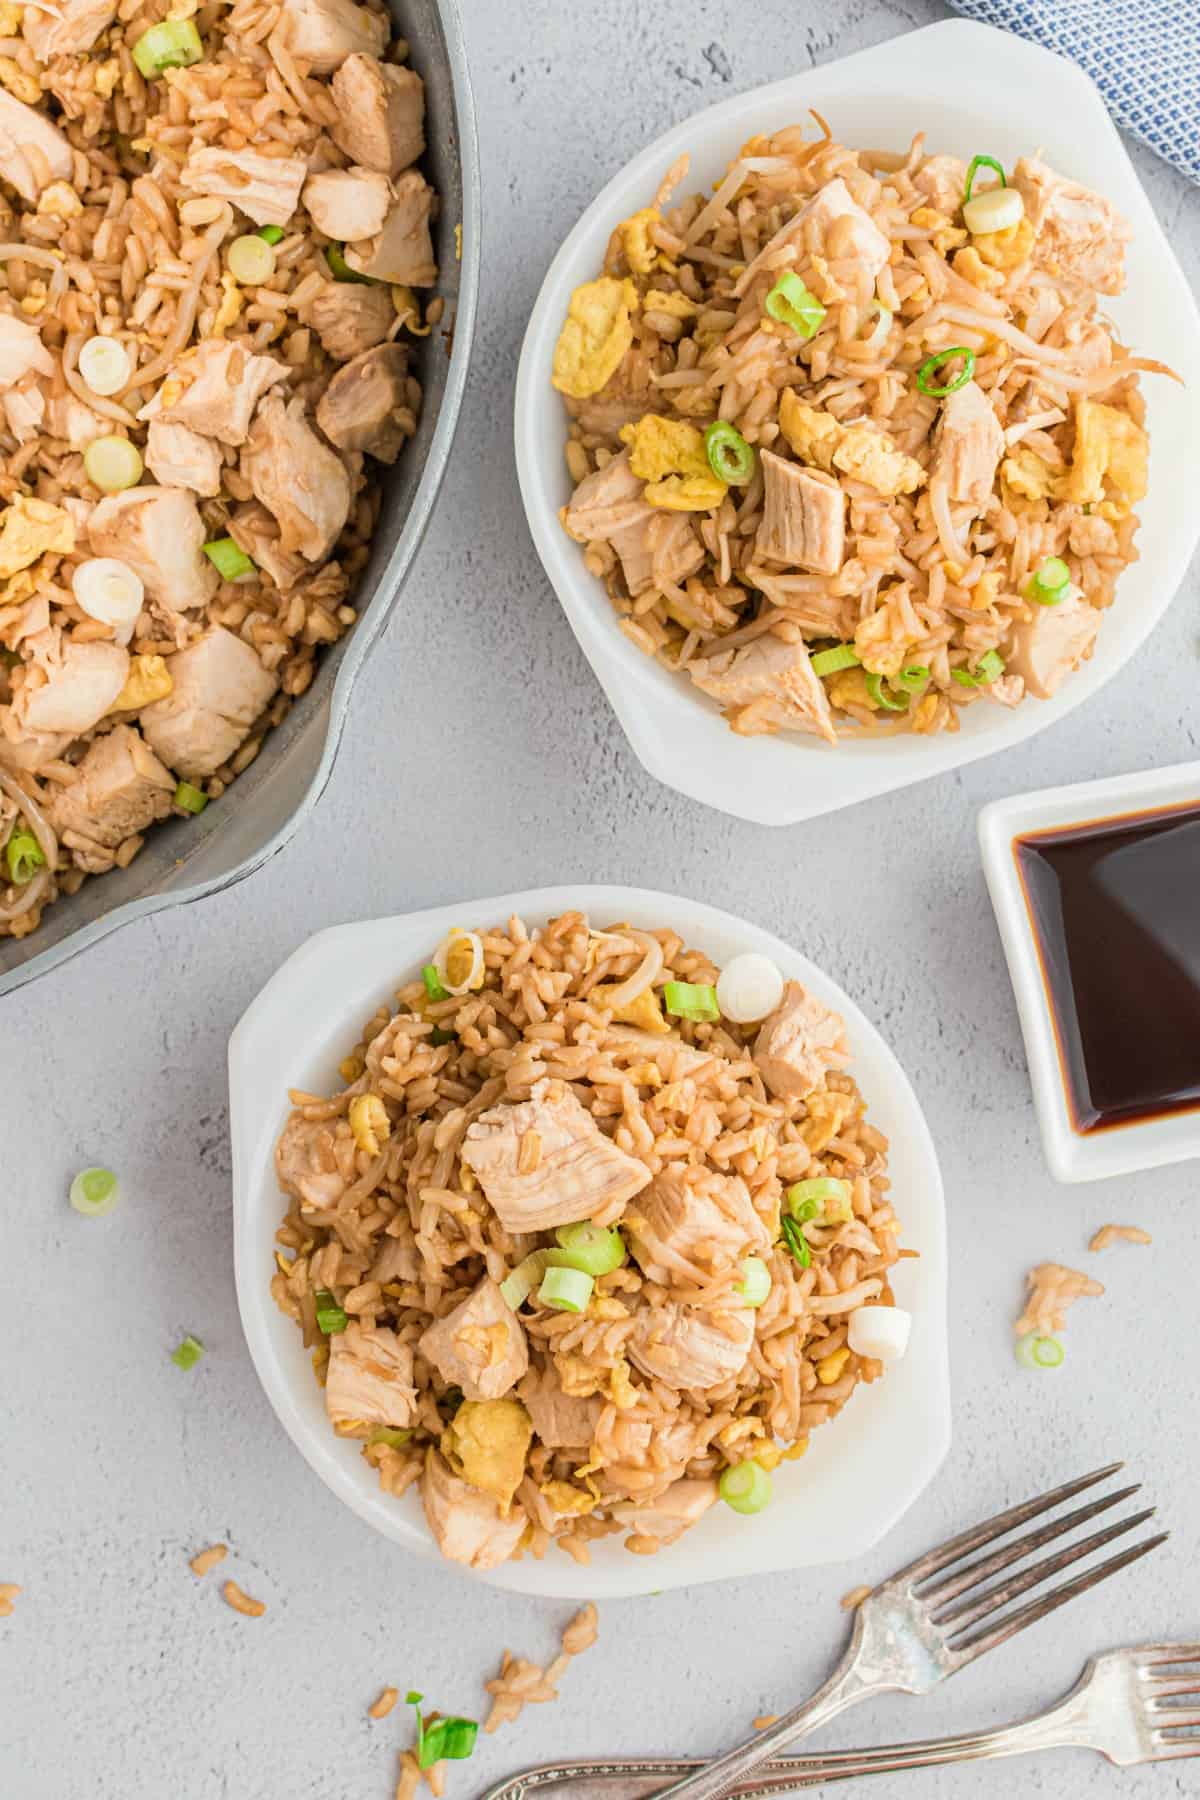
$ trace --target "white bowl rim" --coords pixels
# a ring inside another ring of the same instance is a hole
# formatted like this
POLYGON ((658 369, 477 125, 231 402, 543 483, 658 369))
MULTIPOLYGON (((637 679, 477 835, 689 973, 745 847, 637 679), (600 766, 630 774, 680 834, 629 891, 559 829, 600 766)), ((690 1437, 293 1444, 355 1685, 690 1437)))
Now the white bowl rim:
POLYGON ((1022 793, 989 803, 979 812, 978 836, 983 865, 1017 1005, 1037 1117, 1047 1163, 1058 1182, 1073 1183, 1127 1175, 1200 1156, 1200 1109, 1137 1120, 1098 1132, 1080 1133, 1073 1126, 1065 1089, 1054 1024, 1028 910, 1013 851, 1013 839, 1030 833, 1191 803, 1200 805, 1200 760, 1022 793))
POLYGON ((683 794, 757 824, 787 825, 914 783, 1018 744, 1062 719, 1123 669, 1171 603, 1200 535, 1200 512, 1170 507, 1166 494, 1200 482, 1200 416, 1180 397, 1145 389, 1160 471, 1142 508, 1141 560, 1123 574, 1119 601, 1094 654, 1048 702, 1029 700, 1016 709, 972 706, 957 733, 926 740, 904 735, 882 745, 844 740, 836 750, 802 737, 737 739, 724 724, 716 704, 644 656, 619 630, 609 600, 558 523, 554 484, 562 481, 562 427, 554 428, 558 398, 550 389, 550 362, 567 297, 575 285, 594 276, 612 227, 651 194, 665 170, 684 149, 703 167, 703 144, 738 125, 793 122, 810 103, 830 108, 903 89, 918 120, 970 115, 1007 134, 1013 114, 1003 94, 1022 94, 1022 117, 1037 116, 1046 156, 1112 197, 1134 226, 1128 295, 1110 310, 1128 310, 1139 270, 1154 268, 1142 302, 1167 324, 1155 327, 1156 341, 1193 388, 1200 384, 1200 317, 1195 300, 1094 83, 1074 63, 1026 40, 973 20, 941 22, 718 103, 680 122, 636 155, 611 179, 569 232, 550 265, 530 316, 521 352, 514 404, 514 436, 518 473, 528 524, 548 579, 637 757, 650 774, 683 794))
MULTIPOLYGON (((920 1217, 922 1228, 905 1234, 922 1255, 898 1266, 902 1300, 918 1299, 909 1354, 877 1389, 867 1389, 830 1428, 828 1441, 841 1455, 820 1454, 821 1430, 801 1465, 784 1465, 786 1479, 798 1468, 816 1477, 794 1496, 811 1518, 822 1481, 835 1488, 838 1469, 864 1459, 870 1447, 854 1426, 876 1394, 905 1395, 906 1417, 867 1491, 836 1502, 823 1532, 783 1529, 793 1509, 780 1499, 754 1522, 774 1520, 774 1531, 704 1532, 719 1508, 669 1551, 649 1560, 623 1553, 617 1538, 604 1541, 586 1572, 561 1553, 504 1565, 482 1579, 512 1590, 574 1598, 628 1595, 782 1568, 823 1565, 863 1554, 891 1529, 933 1478, 949 1450, 951 1431, 947 1305, 947 1245, 942 1182, 933 1140, 910 1082, 880 1032, 833 980, 777 936, 719 909, 654 891, 615 885, 562 885, 331 927, 308 939, 270 978, 233 1030, 229 1050, 235 1274, 239 1308, 252 1362, 277 1417, 312 1469, 357 1515, 394 1542, 441 1563, 412 1491, 399 1502, 385 1495, 355 1446, 331 1433, 294 1326, 276 1308, 267 1288, 273 1232, 281 1210, 271 1153, 298 1070, 332 1067, 363 1017, 420 963, 420 949, 466 919, 522 916, 534 923, 576 907, 592 916, 671 923, 693 943, 761 950, 844 1014, 857 1067, 873 1066, 873 1088, 865 1089, 871 1118, 888 1121, 894 1166, 909 1166, 907 1220, 920 1217), (314 989, 331 957, 341 979, 362 979, 332 1024, 325 1019, 318 1053, 297 1023, 306 991, 314 989), (394 943, 394 961, 380 957, 394 943)), ((867 1436, 886 1444, 893 1404, 867 1436)))

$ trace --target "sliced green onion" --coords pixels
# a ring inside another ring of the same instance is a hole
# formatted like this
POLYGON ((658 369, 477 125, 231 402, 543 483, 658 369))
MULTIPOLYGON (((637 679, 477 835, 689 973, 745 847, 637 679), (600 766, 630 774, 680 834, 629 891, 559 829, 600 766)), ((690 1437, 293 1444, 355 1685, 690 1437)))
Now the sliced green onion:
POLYGON ((79 1172, 72 1180, 69 1191, 69 1200, 73 1210, 86 1217, 100 1217, 112 1212, 119 1198, 119 1185, 116 1175, 109 1169, 93 1167, 79 1172))
POLYGON ((330 244, 325 247, 325 254, 328 265, 335 280, 366 285, 375 285, 374 279, 351 268, 346 261, 341 247, 335 244, 330 244))
POLYGON ((434 1002, 444 1001, 450 997, 443 984, 436 965, 430 963, 422 968, 421 974, 427 995, 434 1002))
POLYGON ((257 235, 269 245, 273 246, 279 243, 285 235, 283 228, 277 225, 271 224, 258 229, 257 235))
POLYGON ((896 696, 889 694, 883 686, 883 678, 879 673, 868 672, 864 680, 869 695, 880 706, 886 710, 896 712, 906 711, 909 705, 909 697, 907 693, 896 696))
POLYGON ((663 989, 665 1007, 668 1014, 677 1017, 697 1021, 717 1021, 721 1017, 715 986, 708 984, 696 984, 684 982, 667 982, 663 989))
POLYGON ((239 284, 260 287, 272 278, 276 264, 274 249, 258 232, 239 236, 230 243, 226 255, 228 269, 239 284))
POLYGON ((382 1426, 371 1430, 367 1439, 368 1446, 380 1444, 395 1448, 402 1448, 414 1437, 414 1430, 410 1428, 397 1428, 382 1426))
POLYGON ((826 309, 794 272, 789 271, 783 274, 765 297, 765 309, 772 318, 783 323, 806 340, 814 337, 826 315, 826 309))
POLYGON ((133 60, 144 78, 149 81, 159 76, 168 68, 189 66, 201 60, 204 50, 198 31, 192 19, 166 19, 143 33, 132 48, 133 60))
POLYGON ((937 352, 925 359, 917 370, 916 381, 919 390, 930 397, 940 398, 952 394, 967 384, 974 375, 976 359, 974 351, 962 346, 953 346, 937 352), (955 357, 963 358, 963 372, 941 387, 930 385, 929 377, 944 363, 955 357))
POLYGON ((1031 1370, 1053 1369, 1061 1366, 1065 1359, 1065 1349, 1057 1338, 1050 1336, 1041 1336, 1036 1333, 1029 1333, 1018 1341, 1015 1352, 1017 1362, 1024 1368, 1031 1370))
POLYGON ((808 1268, 811 1263, 811 1250, 804 1235, 801 1223, 792 1217, 784 1216, 781 1220, 781 1234, 786 1247, 802 1269, 808 1268))
POLYGON ((455 1041, 456 1035, 454 1031, 439 1027, 434 1027, 427 1040, 432 1047, 439 1047, 455 1041))
POLYGON ((547 1268, 538 1291, 538 1298, 541 1304, 556 1309, 579 1314, 585 1310, 591 1298, 595 1283, 592 1276, 577 1268, 552 1266, 547 1268))
POLYGON ((850 1184, 843 1179, 831 1177, 814 1177, 792 1184, 786 1191, 784 1199, 789 1215, 801 1223, 818 1218, 831 1223, 834 1212, 839 1215, 837 1222, 844 1222, 849 1216, 848 1210, 851 1192, 850 1184))
POLYGON ((207 806, 209 798, 204 792, 186 781, 179 781, 173 797, 174 804, 193 814, 199 814, 207 806))
POLYGON ((328 1290, 317 1290, 314 1296, 316 1319, 319 1330, 325 1335, 336 1335, 344 1332, 348 1324, 348 1316, 328 1290))
POLYGON ((171 1354, 171 1359, 181 1370, 188 1371, 199 1362, 205 1353, 204 1345, 191 1334, 185 1336, 171 1354))
POLYGON ((417 1742, 417 1760, 423 1770, 442 1760, 462 1760, 471 1756, 477 1738, 478 1726, 476 1722, 461 1717, 451 1716, 437 1720, 426 1728, 420 1710, 423 1695, 415 1690, 408 1690, 405 1702, 416 1709, 417 1742))
POLYGON ((253 572, 256 566, 250 557, 244 553, 232 538, 228 536, 207 542, 201 547, 224 581, 233 581, 253 572))
POLYGON ((953 680, 960 685, 968 687, 988 686, 1002 674, 1005 666, 1004 660, 995 649, 990 649, 980 657, 974 672, 964 668, 955 668, 950 671, 953 680))
POLYGON ((5 848, 5 856, 11 882, 18 886, 27 884, 37 869, 45 865, 46 859, 38 840, 31 831, 22 827, 12 830, 5 848))
POLYGON ((741 1261, 742 1281, 734 1288, 734 1293, 745 1307, 755 1308, 761 1306, 769 1296, 772 1286, 772 1279, 766 1263, 758 1256, 748 1256, 741 1261))
POLYGON ((704 439, 708 461, 715 477, 733 486, 746 486, 753 477, 756 464, 755 452, 739 431, 729 421, 717 420, 705 430, 704 439))
POLYGON ((1044 605, 1057 604, 1063 599, 1070 584, 1070 571, 1064 560, 1058 557, 1050 557, 1045 559, 1031 577, 1027 591, 1028 597, 1044 605))
POLYGON ((600 1277, 620 1267, 626 1261, 626 1248, 620 1230, 598 1226, 590 1222, 580 1222, 559 1227, 554 1234, 563 1254, 563 1266, 578 1269, 593 1277, 600 1277))
POLYGON ((894 679, 894 683, 910 693, 918 691, 927 684, 931 676, 931 669, 925 665, 909 665, 902 669, 894 679))
POLYGON ((116 493, 135 486, 141 479, 144 466, 142 457, 137 447, 127 438, 111 433, 95 439, 87 445, 83 456, 85 471, 90 481, 104 493, 116 493))
POLYGON ((500 1285, 501 1295, 512 1310, 517 1311, 531 1293, 540 1283, 549 1265, 549 1251, 542 1250, 532 1252, 524 1258, 500 1285))
POLYGON ((977 171, 983 167, 991 168, 998 175, 1000 187, 1008 186, 1005 170, 999 161, 989 155, 976 155, 969 163, 963 197, 964 203, 972 198, 974 181, 977 171))
POLYGON ((861 659, 853 644, 844 643, 816 653, 811 658, 811 667, 818 676, 829 675, 860 664, 861 659))
POLYGON ((772 1495, 772 1483, 769 1474, 755 1461, 747 1460, 725 1470, 719 1479, 718 1488, 721 1499, 733 1510, 745 1516, 761 1512, 770 1502, 772 1495))

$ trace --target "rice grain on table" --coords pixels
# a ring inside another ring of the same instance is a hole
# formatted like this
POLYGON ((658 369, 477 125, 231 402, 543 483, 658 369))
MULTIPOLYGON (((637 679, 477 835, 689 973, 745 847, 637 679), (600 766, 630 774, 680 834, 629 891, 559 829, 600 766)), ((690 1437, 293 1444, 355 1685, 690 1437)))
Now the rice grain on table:
POLYGON ((558 1698, 557 1684, 566 1673, 571 1661, 595 1644, 598 1633, 598 1614, 595 1604, 589 1602, 569 1621, 562 1634, 560 1653, 544 1668, 522 1658, 514 1658, 506 1648, 498 1675, 484 1684, 487 1691, 493 1698, 493 1704, 483 1727, 490 1734, 504 1724, 515 1722, 526 1704, 544 1703, 558 1698))
POLYGON ((381 1720, 387 1717, 396 1705, 398 1698, 398 1690, 394 1687, 388 1686, 383 1689, 368 1711, 368 1716, 373 1720, 381 1720))
POLYGON ((1027 1275, 1027 1295, 1025 1308, 1013 1327, 1017 1336, 1023 1337, 1031 1333, 1047 1336, 1064 1328, 1067 1309, 1082 1297, 1100 1297, 1106 1292, 1103 1284, 1081 1272, 1053 1263, 1044 1263, 1030 1270, 1027 1275))
POLYGON ((16 1598, 24 1591, 19 1584, 6 1583, 0 1585, 0 1617, 7 1617, 12 1615, 16 1598))
POLYGON ((190 1559, 189 1565, 194 1575, 201 1579, 213 1568, 226 1558, 228 1547, 222 1543, 218 1543, 198 1553, 190 1559))
POLYGON ((267 1610, 265 1603, 251 1598, 232 1580, 227 1580, 222 1589, 223 1598, 232 1609, 245 1616, 257 1618, 263 1616, 267 1610))
POLYGON ((1089 1249, 1093 1252, 1100 1252, 1117 1242, 1122 1241, 1140 1245, 1150 1245, 1152 1241, 1151 1234, 1139 1227, 1113 1224, 1106 1224, 1095 1233, 1089 1244, 1089 1249))
POLYGON ((864 1584, 854 1587, 841 1597, 840 1604, 841 1608, 846 1611, 854 1611, 869 1597, 873 1590, 869 1585, 864 1584))

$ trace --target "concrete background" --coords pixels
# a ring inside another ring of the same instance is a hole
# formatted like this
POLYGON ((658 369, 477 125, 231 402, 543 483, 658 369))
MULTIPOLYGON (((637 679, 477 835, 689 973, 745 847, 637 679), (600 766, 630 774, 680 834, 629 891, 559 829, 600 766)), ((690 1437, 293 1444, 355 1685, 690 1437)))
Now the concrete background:
MULTIPOLYGON (((450 1794, 464 1797, 527 1763, 583 1753, 716 1753, 822 1678, 844 1634, 837 1597, 1003 1503, 1116 1457, 1128 1457, 1175 1534, 1169 1548, 917 1706, 901 1698, 853 1716, 819 1741, 850 1743, 1000 1723, 1069 1686, 1090 1652, 1148 1638, 1198 1636, 1193 1166, 1070 1190, 1050 1180, 1037 1139, 1017 1022, 975 851, 974 815, 994 795, 1196 756, 1196 577, 1120 684, 1010 756, 777 835, 714 814, 658 788, 635 763, 578 650, 528 543, 510 455, 509 398, 523 324, 546 263, 578 212, 635 147, 690 111, 797 64, 819 63, 944 16, 930 0, 690 0, 689 6, 466 0, 486 182, 486 269, 474 372, 448 483, 398 616, 361 686, 333 782, 309 828, 259 876, 224 897, 139 924, 7 1002, 3 1018, 5 1223, 0 1254, 0 1577, 26 1589, 0 1631, 0 1794, 10 1800, 387 1800, 408 1720, 369 1724, 365 1710, 383 1683, 417 1684, 439 1708, 478 1715, 502 1646, 541 1659, 571 1609, 500 1593, 397 1551, 358 1522, 311 1475, 268 1410, 243 1346, 232 1286, 224 1052, 229 1029, 270 971, 313 931, 332 922, 563 879, 643 882, 696 895, 788 935, 848 987, 889 1037, 916 1085, 940 1148, 951 1212, 956 1441, 944 1473, 889 1542, 861 1564, 604 1605, 599 1646, 569 1673, 558 1706, 531 1710, 451 1775, 450 1794), (1016 1371, 1009 1336, 1024 1268, 1047 1256, 1079 1262, 1092 1228, 1113 1217, 1151 1226, 1153 1250, 1115 1249, 1095 1263, 1110 1292, 1072 1314, 1067 1367, 1044 1381, 1016 1371), (234 1546, 226 1570, 269 1605, 262 1621, 239 1618, 187 1571, 187 1555, 218 1538, 234 1546), (125 1200, 109 1221, 83 1222, 65 1204, 70 1174, 90 1162, 119 1169, 125 1200), (201 1367, 181 1375, 167 1353, 186 1330, 209 1346, 201 1367)), ((1125 1775, 1078 1753, 896 1778, 894 1791, 933 1796, 1182 1795, 1191 1764, 1125 1775)), ((1147 152, 1135 161, 1191 278, 1200 267, 1200 197, 1147 152)))

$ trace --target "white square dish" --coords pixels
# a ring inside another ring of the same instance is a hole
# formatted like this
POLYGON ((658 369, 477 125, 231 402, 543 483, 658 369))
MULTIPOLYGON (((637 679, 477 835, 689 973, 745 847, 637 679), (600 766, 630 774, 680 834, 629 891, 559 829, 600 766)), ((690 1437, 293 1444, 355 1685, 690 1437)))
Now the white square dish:
POLYGON ((864 1553, 894 1525, 934 1476, 949 1447, 951 1429, 946 1311, 946 1230, 941 1179, 932 1139, 913 1089, 883 1038, 841 988, 784 942, 721 911, 675 897, 624 887, 563 887, 467 902, 403 916, 335 927, 310 939, 268 981, 232 1034, 229 1053, 236 1283, 243 1324, 254 1365, 281 1423, 317 1475, 361 1518, 406 1550, 438 1559, 415 1490, 398 1499, 385 1495, 356 1443, 333 1434, 301 1335, 269 1295, 275 1230, 285 1208, 274 1172, 273 1147, 288 1113, 287 1090, 334 1091, 340 1084, 337 1067, 373 1010, 418 969, 450 926, 496 922, 517 912, 532 925, 575 907, 599 921, 671 926, 722 963, 739 951, 761 951, 843 1015, 869 1119, 890 1138, 889 1168, 906 1245, 920 1254, 893 1271, 898 1303, 914 1314, 908 1354, 878 1383, 855 1394, 843 1415, 815 1433, 803 1461, 779 1466, 772 1506, 750 1520, 717 1505, 678 1543, 649 1560, 628 1554, 617 1537, 600 1541, 585 1572, 562 1552, 505 1564, 483 1578, 503 1588, 555 1596, 618 1596, 769 1570, 838 1562, 864 1553))
POLYGON ((1072 1121, 1056 1030, 1030 914, 1015 855, 1014 840, 1030 833, 1200 803, 1200 761, 1167 768, 1014 796, 984 807, 977 824, 982 858, 1018 1008, 1039 1125, 1048 1164, 1058 1181, 1077 1182, 1127 1174, 1200 1155, 1200 1108, 1123 1122, 1081 1133, 1072 1121))
POLYGON ((1075 65, 1015 36, 967 21, 947 21, 719 104, 674 128, 638 155, 613 179, 572 229, 550 267, 527 328, 516 388, 514 447, 530 530, 551 582, 636 754, 651 774, 684 794, 754 823, 792 824, 931 776, 1020 743, 1092 696, 1122 669, 1170 604, 1200 534, 1200 512, 1177 501, 1200 482, 1200 320, 1194 299, 1094 85, 1075 65), (1008 164, 1039 145, 1049 163, 1110 197, 1132 225, 1126 292, 1106 306, 1125 340, 1140 352, 1170 360, 1191 391, 1157 377, 1143 382, 1151 444, 1150 492, 1141 508, 1140 560, 1125 572, 1091 660, 1075 672, 1052 700, 970 707, 958 733, 842 742, 835 749, 799 736, 739 738, 729 731, 715 702, 644 655, 619 631, 610 601, 557 519, 572 490, 564 459, 565 414, 551 382, 552 352, 574 287, 595 277, 616 223, 649 201, 667 168, 684 150, 691 155, 690 190, 714 182, 748 136, 804 120, 810 106, 822 111, 841 141, 904 149, 919 128, 931 147, 968 158, 981 149, 1008 164))

